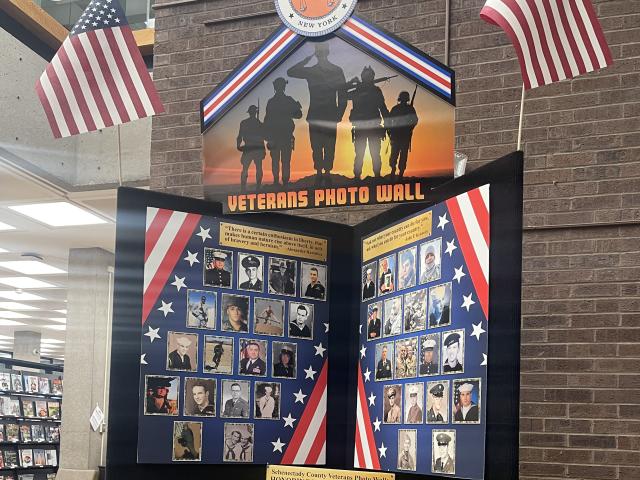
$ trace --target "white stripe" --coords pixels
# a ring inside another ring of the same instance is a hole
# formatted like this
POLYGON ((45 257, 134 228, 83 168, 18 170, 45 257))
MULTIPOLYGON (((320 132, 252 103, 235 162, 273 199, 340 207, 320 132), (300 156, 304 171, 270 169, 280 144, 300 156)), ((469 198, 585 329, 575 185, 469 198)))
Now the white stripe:
MULTIPOLYGON (((58 55, 56 53, 51 61, 51 65, 55 72, 58 78, 60 86, 62 87, 63 91, 79 133, 83 133, 88 131, 88 129, 78 105, 76 96, 73 91, 66 73, 58 55)), ((63 43, 69 42, 69 38, 67 37, 63 43)))
POLYGON ((571 77, 576 76, 580 74, 579 70, 566 34, 561 18, 562 18, 557 6, 556 1, 549 2, 553 12, 554 21, 564 50, 565 56, 567 59, 571 72, 571 77))
POLYGON ((105 127, 105 124, 103 120, 90 87, 87 80, 86 75, 83 69, 74 47, 69 38, 63 42, 62 47, 65 51, 69 60, 69 62, 75 74, 80 86, 83 95, 93 120, 97 128, 101 129, 105 127))
POLYGON ((58 128, 62 137, 67 137, 71 135, 60 106, 56 94, 51 85, 46 69, 40 78, 41 85, 44 93, 49 103, 55 119, 58 128))
POLYGON ((472 244, 473 249, 483 273, 485 280, 488 285, 489 263, 489 250, 471 203, 467 192, 456 197, 463 219, 466 228, 472 244))
POLYGON ((487 184, 480 187, 479 186, 479 190, 488 213, 489 211, 490 213, 490 195, 489 197, 490 190, 490 186, 491 185, 487 184))
POLYGON ((156 273, 184 222, 187 216, 187 213, 177 211, 173 211, 165 227, 151 253, 145 263, 143 292, 146 292, 156 273))
POLYGON ((146 218, 146 231, 148 232, 149 229, 159 210, 158 208, 154 207, 147 207, 146 218))
POLYGON ((543 2, 543 0, 534 0, 536 4, 536 7, 542 22, 546 40, 553 61, 555 70, 559 80, 564 80, 566 77, 562 63, 557 50, 557 46, 554 40, 551 28, 543 2))
POLYGON ((357 444, 358 440, 356 437, 356 445, 354 445, 354 468, 363 468, 363 466, 359 464, 359 461, 357 453, 357 444))
POLYGON ((317 460, 315 464, 318 465, 324 465, 326 462, 326 440, 323 444, 323 445, 317 460))
POLYGON ((151 116, 155 113, 141 78, 134 62, 127 44, 122 32, 121 27, 116 27, 112 29, 116 41, 121 51, 123 60, 137 92, 144 109, 147 116, 151 116))
POLYGON ((90 64, 91 66, 91 71, 95 77, 96 83, 99 89, 107 109, 114 124, 115 125, 123 123, 110 92, 100 66, 96 58, 93 47, 86 33, 84 33, 77 36, 84 50, 84 55, 90 64))
POLYGON ((536 56, 541 69, 545 85, 553 82, 549 69, 541 42, 541 32, 538 31, 534 16, 526 1, 520 0, 516 3, 518 3, 525 18, 533 39, 536 56))
POLYGON ((121 75, 117 65, 110 46, 103 30, 100 29, 93 32, 98 40, 102 50, 103 55, 106 61, 121 99, 124 105, 130 120, 134 120, 139 118, 129 94, 126 88, 125 82, 121 75))
POLYGON ((584 64, 587 72, 593 71, 594 69, 583 39, 580 32, 578 27, 570 5, 568 0, 563 0, 563 2, 567 16, 567 20, 570 26, 576 43, 581 55, 584 64))
MULTIPOLYGON (((366 399, 360 398, 360 393, 358 390, 358 396, 357 421, 358 427, 360 434, 360 439, 363 452, 364 456, 364 468, 373 468, 373 461, 371 457, 371 449, 368 443, 368 437, 366 433, 367 432, 363 416, 363 408, 367 408, 367 406, 363 404, 363 400, 366 404, 366 399)), ((356 455, 357 458, 357 452, 356 455)))
POLYGON ((326 410, 327 388, 324 384, 323 392, 316 409, 300 444, 293 460, 291 464, 304 464, 319 431, 322 423, 326 415, 326 410))
POLYGON ((607 66, 607 62, 603 51, 593 25, 584 4, 584 0, 576 2, 581 17, 592 45, 599 64, 600 68, 603 68, 607 66))

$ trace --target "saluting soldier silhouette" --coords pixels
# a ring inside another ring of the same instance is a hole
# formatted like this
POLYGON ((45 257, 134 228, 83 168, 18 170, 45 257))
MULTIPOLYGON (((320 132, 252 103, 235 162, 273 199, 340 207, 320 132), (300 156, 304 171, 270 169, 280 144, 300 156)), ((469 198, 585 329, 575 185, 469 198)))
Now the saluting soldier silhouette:
POLYGON ((262 164, 265 154, 264 140, 265 138, 263 125, 258 118, 258 107, 251 105, 247 111, 249 118, 244 119, 240 124, 238 135, 236 141, 238 151, 242 152, 241 159, 242 168, 241 177, 241 190, 245 191, 248 175, 248 171, 252 161, 255 163, 256 186, 258 190, 261 185, 263 175, 262 164))
POLYGON ((413 103, 413 99, 410 100, 410 94, 406 91, 400 91, 398 98, 398 102, 391 110, 388 118, 385 122, 385 126, 390 139, 391 149, 391 153, 389 161, 391 169, 391 179, 394 180, 396 173, 396 165, 398 165, 399 171, 399 179, 402 179, 406 168, 408 156, 411 146, 412 133, 418 122, 418 118, 413 103))
POLYGON ((274 179, 274 185, 278 185, 281 178, 283 187, 289 184, 291 155, 295 140, 293 134, 295 127, 293 119, 298 119, 302 117, 302 108, 300 103, 284 93, 288 81, 279 76, 273 82, 275 94, 268 101, 264 121, 268 149, 269 149, 272 161, 272 171, 274 179))

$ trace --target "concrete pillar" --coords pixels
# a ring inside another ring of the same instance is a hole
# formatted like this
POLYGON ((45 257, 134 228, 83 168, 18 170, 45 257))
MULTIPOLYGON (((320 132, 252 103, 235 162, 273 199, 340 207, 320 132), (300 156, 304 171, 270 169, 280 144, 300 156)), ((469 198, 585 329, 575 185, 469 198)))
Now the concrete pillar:
POLYGON ((105 371, 108 367, 106 353, 109 343, 112 298, 111 293, 111 275, 114 259, 113 254, 98 248, 70 249, 68 272, 68 292, 66 341, 65 348, 64 391, 62 406, 60 465, 57 480, 92 480, 97 478, 98 467, 101 462, 102 434, 92 430, 89 421, 92 412, 96 405, 106 412, 105 399, 107 389, 105 371))
POLYGON ((34 362, 39 363, 40 359, 41 333, 32 331, 14 331, 14 350, 13 355, 14 359, 34 362))

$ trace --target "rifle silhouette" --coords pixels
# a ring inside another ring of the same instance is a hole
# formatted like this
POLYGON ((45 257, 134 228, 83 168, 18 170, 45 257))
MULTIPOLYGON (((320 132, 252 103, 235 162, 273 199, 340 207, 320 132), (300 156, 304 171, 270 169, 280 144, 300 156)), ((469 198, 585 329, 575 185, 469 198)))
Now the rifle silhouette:
MULTIPOLYGON (((356 91, 357 86, 363 82, 356 77, 346 83, 347 87, 346 93, 352 93, 356 91)), ((391 80, 399 75, 394 75, 390 76, 375 78, 372 83, 375 84, 380 83, 391 80)))

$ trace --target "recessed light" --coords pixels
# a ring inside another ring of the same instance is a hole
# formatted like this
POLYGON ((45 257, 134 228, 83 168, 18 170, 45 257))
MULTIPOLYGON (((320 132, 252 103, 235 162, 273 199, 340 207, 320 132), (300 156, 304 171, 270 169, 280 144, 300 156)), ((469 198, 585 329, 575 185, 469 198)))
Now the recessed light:
POLYGON ((12 320, 4 319, 0 318, 0 326, 23 326, 27 324, 20 322, 19 322, 12 320))
POLYGON ((66 318, 62 317, 51 317, 47 319, 55 322, 60 323, 66 324, 67 320, 66 318))
POLYGON ((39 280, 28 277, 4 277, 0 279, 0 284, 8 285, 8 286, 16 288, 22 288, 26 289, 33 288, 56 288, 53 284, 39 280))
POLYGON ((66 330, 66 325, 60 324, 62 325, 45 325, 42 327, 54 330, 66 330))
POLYGON ((54 202, 46 203, 32 204, 9 206, 10 209, 41 222, 54 227, 102 224, 107 222, 103 219, 86 210, 68 202, 54 202))
POLYGON ((0 301, 0 307, 1 309, 12 310, 21 310, 26 311, 39 310, 39 308, 24 304, 16 302, 6 301, 0 301))
POLYGON ((34 294, 17 290, 8 290, 6 291, 0 291, 0 298, 11 300, 22 301, 32 301, 45 300, 45 298, 41 296, 34 294))
POLYGON ((0 311, 0 318, 21 318, 19 319, 32 318, 28 315, 26 315, 18 312, 8 311, 0 311))
POLYGON ((0 267, 28 275, 53 274, 63 274, 67 273, 66 271, 37 260, 19 260, 15 261, 4 261, 0 262, 0 267))
POLYGON ((7 224, 3 222, 0 222, 0 231, 10 230, 14 230, 15 228, 14 226, 7 224))

